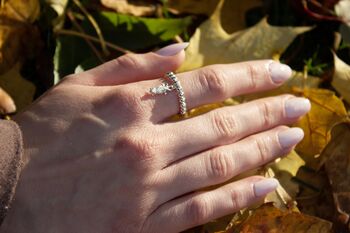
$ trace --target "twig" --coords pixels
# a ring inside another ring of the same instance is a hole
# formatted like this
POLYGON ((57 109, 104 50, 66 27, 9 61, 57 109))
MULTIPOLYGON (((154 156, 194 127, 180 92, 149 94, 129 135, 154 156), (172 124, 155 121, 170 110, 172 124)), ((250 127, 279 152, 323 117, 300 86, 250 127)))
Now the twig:
MULTIPOLYGON (((96 48, 91 42, 91 41, 86 38, 83 38, 86 42, 97 57, 101 63, 104 63, 105 60, 102 57, 100 53, 96 48)), ((72 23, 82 34, 86 34, 82 28, 77 22, 74 16, 71 11, 68 11, 67 14, 68 17, 72 23)))
POLYGON ((86 16, 94 28, 99 38, 99 42, 101 43, 102 50, 105 56, 108 56, 109 52, 107 48, 105 39, 104 38, 101 30, 95 19, 92 16, 85 8, 80 2, 79 0, 73 0, 73 1, 86 16))
MULTIPOLYGON (((87 39, 94 42, 100 43, 100 41, 98 38, 85 34, 76 31, 61 29, 59 29, 55 31, 56 34, 67 35, 75 36, 87 39)), ((107 46, 115 50, 124 53, 131 54, 134 52, 125 49, 114 44, 109 42, 105 41, 106 46, 107 46)))

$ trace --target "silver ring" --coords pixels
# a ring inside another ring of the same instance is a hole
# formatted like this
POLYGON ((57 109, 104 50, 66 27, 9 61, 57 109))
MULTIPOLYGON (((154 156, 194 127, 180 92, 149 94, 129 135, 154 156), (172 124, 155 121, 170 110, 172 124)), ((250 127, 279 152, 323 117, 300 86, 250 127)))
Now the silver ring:
POLYGON ((180 82, 176 76, 173 72, 168 72, 164 75, 171 81, 172 85, 169 85, 169 83, 165 81, 159 86, 157 87, 150 88, 150 93, 155 95, 159 95, 161 94, 165 95, 169 92, 173 91, 174 89, 177 93, 177 98, 178 96, 180 114, 184 117, 187 113, 187 110, 186 99, 184 95, 183 89, 180 83, 180 82))

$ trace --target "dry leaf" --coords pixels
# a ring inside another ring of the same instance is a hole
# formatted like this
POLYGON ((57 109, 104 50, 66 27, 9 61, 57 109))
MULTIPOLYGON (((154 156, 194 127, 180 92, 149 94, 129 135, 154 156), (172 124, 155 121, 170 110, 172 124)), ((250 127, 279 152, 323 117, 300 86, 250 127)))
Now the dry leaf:
POLYGON ((2 75, 0 75, 0 85, 5 91, 11 95, 17 107, 17 111, 21 111, 22 110, 30 104, 31 104, 34 98, 35 91, 36 89, 34 85, 30 82, 25 79, 21 76, 19 71, 20 69, 20 64, 16 64, 11 70, 6 73, 2 75))
POLYGON ((240 224, 236 225, 234 224, 231 228, 226 231, 226 233, 277 233, 281 232, 286 233, 328 233, 332 232, 332 223, 315 217, 302 214, 297 212, 289 211, 284 211, 277 209, 279 208, 274 207, 272 203, 266 203, 257 209, 244 221, 240 224))
POLYGON ((221 1, 213 15, 198 28, 190 40, 190 44, 186 51, 186 59, 184 63, 180 68, 181 71, 190 70, 207 65, 219 63, 229 63, 259 59, 271 59, 275 53, 282 53, 295 38, 298 35, 306 31, 310 30, 310 27, 280 27, 270 26, 265 19, 253 27, 230 34, 226 33, 222 27, 220 18, 223 1, 221 1))
POLYGON ((4 73, 17 63, 20 58, 23 58, 31 54, 35 50, 34 48, 38 42, 39 33, 36 27, 29 24, 33 22, 38 18, 40 11, 39 0, 7 0, 0 9, 0 74, 4 73))
POLYGON ((304 159, 308 166, 314 169, 319 169, 325 161, 320 155, 321 152, 330 140, 330 131, 334 125, 342 121, 347 117, 347 113, 343 103, 338 97, 336 97, 334 92, 326 89, 295 89, 294 93, 309 99, 312 106, 311 111, 297 122, 294 126, 302 128, 304 130, 305 136, 303 140, 297 145, 296 150, 303 159, 304 159))
POLYGON ((350 103, 350 66, 344 62, 334 54, 334 74, 332 82, 332 86, 336 89, 347 102, 350 103))
POLYGON ((337 222, 341 223, 346 226, 346 230, 350 232, 350 142, 350 122, 345 122, 347 123, 342 123, 334 127, 332 131, 332 139, 325 149, 322 154, 324 157, 328 158, 325 164, 326 169, 332 188, 334 201, 338 214, 337 218, 337 222))
POLYGON ((106 7, 114 10, 119 13, 127 14, 137 16, 149 16, 154 14, 156 10, 156 6, 155 4, 151 4, 150 1, 146 1, 134 0, 133 1, 127 0, 101 0, 101 4, 106 7))
MULTIPOLYGON (((221 20, 222 26, 225 31, 229 33, 244 29, 246 26, 245 19, 245 15, 248 10, 262 5, 262 0, 247 0, 243 1, 239 0, 231 0, 224 2, 221 13, 221 20)), ((200 1, 196 0, 185 0, 187 1, 179 0, 168 0, 167 6, 171 12, 177 14, 181 13, 196 14, 204 14, 210 16, 215 10, 220 0, 204 0, 200 1)))
POLYGON ((291 198, 295 199, 299 190, 299 184, 293 181, 292 178, 296 176, 299 169, 301 166, 305 165, 305 161, 294 151, 293 151, 283 158, 271 165, 271 168, 274 172, 275 176, 279 181, 281 185, 291 197, 291 198))

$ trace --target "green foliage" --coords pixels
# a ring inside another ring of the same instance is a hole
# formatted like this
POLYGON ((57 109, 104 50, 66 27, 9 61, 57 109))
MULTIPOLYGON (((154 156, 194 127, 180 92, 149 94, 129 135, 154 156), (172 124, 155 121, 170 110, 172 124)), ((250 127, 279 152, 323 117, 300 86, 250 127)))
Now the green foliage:
MULTIPOLYGON (((175 36, 186 32, 187 27, 192 23, 191 17, 187 17, 178 19, 167 19, 149 18, 137 17, 110 12, 102 12, 93 14, 93 15, 102 31, 105 40, 112 43, 132 51, 139 51, 153 47, 166 42, 174 38, 175 36)), ((54 59, 56 72, 56 81, 69 74, 74 73, 76 67, 82 64, 79 68, 91 68, 102 63, 97 58, 84 40, 84 39, 72 36, 60 35, 57 40, 57 46, 54 59)), ((95 30, 85 17, 82 22, 82 27, 87 34, 96 36, 95 30)), ((112 55, 115 57, 121 54, 117 53, 112 55)))

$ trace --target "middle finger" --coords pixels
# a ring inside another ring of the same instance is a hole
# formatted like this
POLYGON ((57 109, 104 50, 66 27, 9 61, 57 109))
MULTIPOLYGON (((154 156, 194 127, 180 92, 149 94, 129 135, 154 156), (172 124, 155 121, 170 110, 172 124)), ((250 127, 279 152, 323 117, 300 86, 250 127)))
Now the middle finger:
POLYGON ((311 107, 309 100, 289 95, 282 95, 284 96, 271 97, 250 102, 244 104, 217 109, 203 115, 182 121, 178 122, 167 123, 160 126, 164 132, 172 132, 165 134, 168 144, 166 153, 165 162, 168 165, 178 160, 188 156, 217 146, 230 144, 248 136, 256 133, 270 129, 279 125, 284 125, 293 123, 300 117, 308 112, 311 107))

